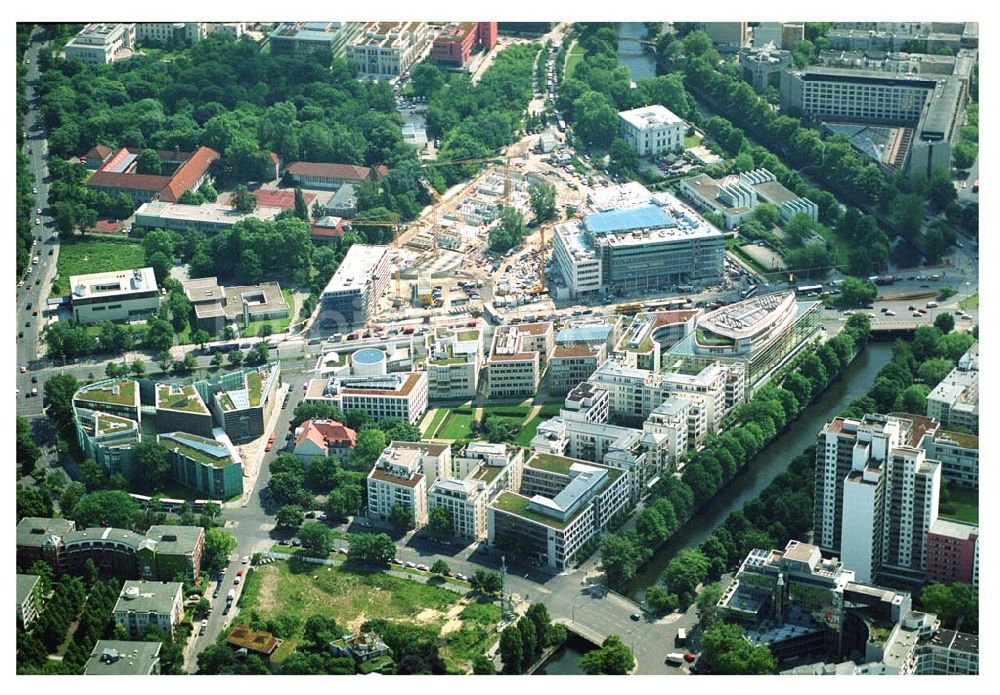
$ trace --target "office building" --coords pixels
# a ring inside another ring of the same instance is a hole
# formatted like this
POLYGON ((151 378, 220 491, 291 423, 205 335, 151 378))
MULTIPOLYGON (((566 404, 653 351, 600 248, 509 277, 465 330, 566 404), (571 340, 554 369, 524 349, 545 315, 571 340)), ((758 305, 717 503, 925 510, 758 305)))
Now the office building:
POLYGON ((190 385, 168 384, 156 384, 154 391, 156 395, 155 406, 157 431, 162 432, 175 432, 190 433, 205 438, 213 437, 214 422, 212 414, 195 387, 190 385))
POLYGON ((520 488, 524 456, 523 450, 512 446, 482 442, 469 442, 453 460, 451 472, 438 478, 427 490, 427 504, 429 513, 436 508, 442 508, 449 514, 451 534, 457 537, 477 541, 488 537, 487 506, 497 495, 506 490, 516 490, 520 488))
POLYGON ((216 277, 188 279, 182 283, 183 290, 195 313, 195 329, 206 330, 211 335, 220 335, 227 323, 237 323, 245 329, 251 322, 277 320, 288 318, 290 309, 282 293, 281 286, 274 281, 255 285, 226 287, 220 286, 216 277))
POLYGON ((97 171, 88 178, 85 184, 89 190, 106 193, 113 198, 122 193, 127 194, 136 205, 152 201, 176 203, 185 192, 196 190, 208 180, 210 167, 220 157, 219 153, 207 147, 201 146, 191 153, 171 150, 154 150, 163 163, 163 174, 137 173, 142 149, 123 147, 101 164, 97 171))
POLYGON ((131 638, 142 638, 150 628, 155 629, 168 636, 173 636, 175 626, 179 624, 184 615, 182 594, 183 584, 179 582, 161 582, 131 581, 126 582, 113 611, 113 617, 116 623, 127 630, 131 638))
POLYGON ((406 73, 414 65, 429 54, 436 32, 425 22, 397 21, 379 22, 367 22, 361 33, 348 44, 346 50, 346 60, 357 66, 359 79, 388 80, 397 78, 406 73))
POLYGON ((918 416, 867 415, 861 421, 837 417, 820 432, 817 445, 814 535, 820 548, 840 556, 861 581, 870 582, 877 576, 894 576, 906 581, 925 574, 927 535, 937 518, 941 469, 941 463, 926 458, 926 453, 917 447, 925 431, 935 426, 934 422, 918 416))
POLYGON ((185 431, 176 431, 158 435, 157 440, 168 449, 172 478, 176 482, 198 491, 213 499, 226 500, 243 493, 243 468, 241 460, 236 450, 222 442, 185 431))
POLYGON ((140 439, 139 423, 135 420, 77 406, 74 403, 74 420, 78 443, 85 457, 94 459, 104 470, 111 472, 121 472, 127 479, 132 467, 132 448, 140 439))
POLYGON ((797 214, 806 214, 812 222, 818 221, 818 206, 807 198, 797 196, 782 185, 770 171, 763 168, 715 179, 704 174, 699 174, 682 180, 680 191, 683 196, 694 203, 697 208, 718 213, 724 218, 726 228, 730 230, 752 215, 754 209, 761 203, 771 204, 778 208, 782 221, 787 222, 797 214))
POLYGON ((679 285, 714 282, 721 278, 724 252, 724 236, 691 208, 672 195, 666 192, 654 194, 651 204, 587 215, 581 220, 573 220, 554 226, 553 258, 563 281, 573 297, 609 293, 621 295, 656 290, 671 290, 679 285))
POLYGON ((746 45, 748 40, 748 27, 747 22, 704 22, 703 27, 705 32, 712 40, 715 47, 721 52, 735 52, 746 45))
POLYGON ((581 548, 629 508, 629 477, 627 472, 600 465, 552 455, 535 453, 524 465, 519 492, 504 491, 488 505, 488 545, 500 550, 517 549, 519 558, 536 560, 550 568, 561 571, 571 565, 581 548))
POLYGON ((135 228, 152 229, 165 229, 185 232, 194 230, 209 233, 213 233, 226 230, 245 219, 268 221, 274 220, 283 211, 280 207, 257 206, 250 213, 239 212, 227 203, 208 202, 197 205, 190 205, 167 202, 161 200, 142 203, 135 213, 134 224, 135 228))
POLYGON ((917 657, 914 671, 915 675, 979 675, 979 636, 950 630, 939 630, 926 642, 919 645, 916 650, 917 657))
POLYGON ((162 642, 107 640, 98 640, 84 667, 83 675, 112 676, 144 676, 160 674, 160 654, 162 642))
POLYGON ((949 584, 960 582, 973 585, 974 569, 978 553, 979 529, 977 525, 937 518, 931 526, 927 538, 925 582, 949 584))
POLYGON ((978 436, 943 430, 925 433, 924 438, 920 445, 927 453, 927 457, 942 462, 942 480, 954 486, 975 490, 979 490, 979 451, 978 436))
POLYGON ((554 331, 552 322, 543 322, 500 326, 495 329, 489 356, 486 361, 486 381, 485 394, 487 398, 527 398, 536 395, 543 373, 554 348, 554 331))
POLYGON ((321 294, 318 322, 321 328, 342 331, 362 326, 367 323, 379 300, 389 285, 389 256, 388 247, 362 244, 353 244, 344 259, 321 294))
POLYGON ((974 434, 979 434, 979 390, 978 343, 970 350, 957 367, 931 391, 927 398, 927 415, 940 423, 943 429, 961 427, 974 434))
POLYGON ((450 400, 472 398, 477 394, 480 368, 482 363, 482 334, 478 328, 453 328, 439 327, 427 334, 427 362, 426 367, 430 400, 450 400))
POLYGON ((216 420, 231 440, 236 443, 244 443, 263 436, 266 424, 269 420, 275 406, 276 396, 281 380, 281 363, 276 361, 258 367, 243 369, 223 375, 198 381, 194 385, 202 399, 207 402, 216 420))
POLYGON ((657 372, 661 371, 661 360, 663 353, 667 351, 685 336, 694 331, 696 325, 695 320, 703 311, 699 308, 677 310, 648 312, 640 312, 636 314, 613 350, 613 356, 627 366, 657 372))
POLYGON ((364 25, 362 22, 282 22, 269 34, 269 44, 271 52, 277 55, 288 55, 307 56, 316 51, 338 58, 344 56, 347 43, 359 35, 364 25))
POLYGON ((741 71, 741 77, 752 85, 759 93, 765 90, 770 86, 778 87, 780 83, 780 75, 782 71, 788 69, 793 63, 791 51, 781 49, 781 43, 768 42, 757 44, 755 33, 754 47, 741 49, 739 53, 739 63, 741 71))
POLYGON ((683 120, 660 104, 619 112, 620 132, 625 140, 640 157, 676 151, 683 149, 686 126, 683 120))
POLYGON ((41 597, 41 576, 17 573, 16 578, 16 584, 17 624, 19 628, 29 629, 38 617, 41 597))
POLYGON ((85 64, 98 65, 109 64, 132 56, 136 37, 136 25, 132 23, 92 23, 87 25, 65 45, 64 53, 67 60, 79 60, 85 64))
POLYGON ((458 69, 467 68, 473 53, 478 51, 487 52, 495 46, 497 37, 496 22, 452 22, 445 26, 432 41, 431 59, 440 67, 458 69))
POLYGON ((575 343, 577 344, 559 344, 554 347, 546 376, 547 382, 546 392, 550 395, 565 395, 579 383, 587 380, 596 369, 607 358, 607 351, 603 344, 575 343))
POLYGON ((292 451, 306 467, 316 458, 335 457, 345 462, 353 451, 356 441, 356 432, 352 429, 343 424, 333 420, 315 419, 310 419, 301 423, 295 430, 295 436, 292 451))
POLYGON ((555 345, 584 343, 597 345, 602 343, 608 351, 612 351, 618 340, 622 330, 622 317, 618 315, 612 315, 598 316, 565 319, 562 327, 555 335, 555 345))
POLYGON ((438 479, 449 475, 451 468, 451 451, 449 445, 393 441, 385 448, 367 477, 368 499, 368 515, 383 520, 390 520, 393 508, 400 504, 409 513, 412 526, 419 528, 428 523, 427 494, 428 486, 434 484, 438 479))
POLYGON ((107 322, 127 322, 143 320, 158 310, 161 294, 151 267, 122 271, 114 271, 73 276, 69 277, 70 295, 70 304, 74 321, 80 325, 86 325, 107 322))
POLYGON ((308 401, 328 402, 345 412, 352 409, 364 410, 374 419, 398 418, 416 425, 427 409, 428 397, 428 378, 426 370, 382 375, 375 375, 332 377, 328 379, 314 379, 310 381, 303 400, 308 401))

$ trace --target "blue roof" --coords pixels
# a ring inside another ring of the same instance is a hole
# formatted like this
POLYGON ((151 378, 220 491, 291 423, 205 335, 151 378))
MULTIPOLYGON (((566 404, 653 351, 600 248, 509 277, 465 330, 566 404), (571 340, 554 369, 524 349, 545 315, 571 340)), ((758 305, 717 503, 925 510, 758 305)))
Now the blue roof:
POLYGON ((362 349, 355 351, 352 358, 355 363, 370 364, 376 364, 385 359, 385 353, 377 348, 362 348, 362 349))
POLYGON ((588 215, 584 217, 584 225, 595 234, 603 234, 641 229, 656 229, 677 226, 676 221, 659 206, 650 204, 641 206, 588 215))
POLYGON ((561 344, 581 342, 595 342, 605 340, 612 331, 612 326, 605 324, 603 325, 567 327, 559 331, 556 337, 556 343, 561 344))

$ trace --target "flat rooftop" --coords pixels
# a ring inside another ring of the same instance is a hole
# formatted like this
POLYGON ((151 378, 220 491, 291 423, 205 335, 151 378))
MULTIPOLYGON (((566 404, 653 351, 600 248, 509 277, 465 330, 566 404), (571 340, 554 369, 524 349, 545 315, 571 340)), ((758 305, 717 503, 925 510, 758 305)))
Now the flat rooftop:
POLYGON ((114 608, 114 612, 131 611, 138 613, 170 614, 174 601, 183 590, 183 584, 179 582, 158 582, 139 580, 127 580, 114 608))
POLYGON ((665 107, 657 104, 625 111, 619 112, 619 117, 626 121, 635 127, 641 129, 676 124, 682 124, 683 120, 665 107))
POLYGON ((350 248, 343 260, 323 291, 322 295, 355 291, 360 293, 373 280, 376 268, 383 260, 388 253, 388 247, 362 244, 354 244, 350 248))
POLYGON ((106 640, 98 640, 84 667, 84 675, 110 676, 114 675, 133 676, 149 675, 158 661, 162 646, 161 642, 106 640))
POLYGON ((74 401, 103 403, 127 406, 133 406, 137 404, 136 389, 137 382, 130 380, 122 380, 107 384, 101 384, 83 388, 75 394, 74 401))
POLYGON ((795 303, 795 292, 788 291, 757 296, 719 308, 703 316, 698 322, 698 327, 731 339, 736 340, 754 335, 767 325, 783 318, 786 312, 791 310, 795 303))
POLYGON ((73 300, 98 297, 114 297, 139 293, 154 292, 158 290, 153 269, 149 267, 130 270, 125 270, 70 276, 69 283, 73 300))
POLYGON ((167 448, 171 450, 176 449, 181 454, 201 463, 215 467, 222 467, 232 465, 234 461, 228 448, 220 442, 193 434, 181 432, 173 432, 159 435, 160 442, 167 448))
POLYGON ((16 529, 16 546, 33 547, 41 547, 49 536, 55 536, 62 537, 71 532, 75 527, 75 522, 65 519, 33 517, 24 517, 18 523, 16 529))
POLYGON ((156 384, 156 407, 160 409, 181 411, 209 415, 209 411, 195 388, 189 385, 165 384, 156 384))
POLYGON ((140 226, 156 227, 158 220, 168 220, 181 225, 185 223, 201 223, 230 226, 244 219, 252 218, 271 222, 282 212, 282 208, 259 206, 249 213, 244 213, 234 210, 231 205, 211 202, 198 205, 188 205, 159 201, 143 203, 136 211, 136 224, 140 226))

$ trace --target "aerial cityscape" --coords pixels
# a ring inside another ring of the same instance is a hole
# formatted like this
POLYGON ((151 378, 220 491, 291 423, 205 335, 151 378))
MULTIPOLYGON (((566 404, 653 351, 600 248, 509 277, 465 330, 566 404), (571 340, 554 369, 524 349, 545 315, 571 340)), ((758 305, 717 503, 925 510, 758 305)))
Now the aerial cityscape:
POLYGON ((453 22, 438 21, 17 22, 16 299, 16 671, 18 675, 979 675, 979 536, 979 23, 971 21, 453 22))

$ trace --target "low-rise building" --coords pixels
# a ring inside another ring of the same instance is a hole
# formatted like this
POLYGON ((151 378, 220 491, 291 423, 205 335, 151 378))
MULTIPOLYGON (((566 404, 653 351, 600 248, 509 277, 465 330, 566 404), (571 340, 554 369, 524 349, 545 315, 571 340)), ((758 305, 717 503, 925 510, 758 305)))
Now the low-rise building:
POLYGON ((208 202, 197 205, 189 205, 159 200, 142 203, 135 212, 134 223, 135 228, 152 229, 166 229, 184 232, 195 230, 207 233, 213 233, 226 230, 245 219, 253 219, 265 221, 274 221, 282 211, 281 207, 258 206, 248 213, 237 211, 230 204, 213 202, 208 202))
POLYGON ((343 57, 347 43, 358 35, 364 26, 364 22, 282 22, 269 34, 269 45, 272 52, 277 55, 295 55, 306 56, 318 51, 333 58, 343 57))
POLYGON ((549 322, 500 326, 495 330, 490 352, 486 362, 486 398, 526 398, 536 395, 543 374, 554 346, 553 324, 549 322))
POLYGON ((392 664, 391 651, 382 639, 380 635, 374 632, 359 632, 358 634, 345 636, 329 643, 329 650, 334 657, 347 657, 353 659, 358 666, 362 667, 362 672, 366 673, 384 669, 392 664))
POLYGON ((87 64, 103 65, 108 64, 130 57, 135 46, 136 34, 136 25, 132 23, 102 23, 89 23, 65 45, 64 53, 67 60, 79 60, 87 64))
POLYGON ((214 439, 183 431, 175 431, 158 435, 157 440, 168 449, 172 475, 172 479, 176 482, 200 492, 214 499, 226 500, 243 493, 243 469, 242 462, 238 454, 232 447, 214 439))
POLYGON ((658 104, 619 112, 620 131, 623 138, 640 157, 683 149, 685 131, 686 127, 684 121, 662 105, 658 104))
POLYGON ((438 478, 427 490, 429 513, 436 508, 443 508, 449 515, 451 532, 454 536, 474 540, 484 540, 488 537, 487 506, 502 491, 519 489, 524 459, 523 451, 517 447, 483 442, 469 442, 453 460, 451 473, 438 478))
POLYGON ((353 244, 341 264, 330 280, 320 296, 320 314, 317 322, 322 329, 346 330, 361 326, 368 322, 379 299, 388 287, 390 277, 388 247, 362 244, 353 244))
POLYGON ((285 175, 291 183, 302 188, 335 190, 346 184, 355 185, 367 180, 380 180, 384 175, 386 170, 382 167, 370 168, 351 164, 297 161, 288 164, 285 170, 285 175))
POLYGON ((185 192, 195 190, 208 180, 210 167, 220 157, 219 153, 207 147, 201 146, 191 153, 171 150, 155 150, 169 174, 149 174, 137 173, 142 150, 122 148, 104 162, 86 181, 87 189, 105 193, 113 197, 123 193, 129 196, 135 204, 159 200, 168 203, 176 203, 185 192))
POLYGON ((212 335, 220 335, 226 324, 236 322, 245 328, 252 322, 283 319, 288 317, 290 309, 283 295, 281 287, 277 282, 262 283, 255 285, 226 287, 220 286, 216 277, 192 279, 182 282, 183 291, 195 311, 195 328, 205 330, 212 335))
POLYGON ((79 275, 69 277, 71 309, 74 321, 81 325, 101 323, 108 321, 114 322, 143 320, 158 310, 161 294, 156 282, 153 268, 146 268, 79 275))
POLYGON ((571 564, 582 547, 617 517, 629 510, 629 472, 554 455, 534 453, 524 465, 520 490, 502 492, 488 507, 488 542, 490 546, 509 551, 516 551, 519 557, 536 560, 553 569, 562 570, 571 564))
POLYGON ((326 206, 326 211, 328 215, 348 220, 353 219, 357 212, 357 201, 356 188, 355 184, 345 183, 339 187, 337 191, 330 199, 326 206))
POLYGON ((19 628, 28 629, 38 617, 41 597, 41 578, 37 575, 17 573, 16 581, 17 624, 19 628))
POLYGON ((163 643, 156 641, 140 641, 98 640, 84 667, 83 675, 112 676, 116 675, 131 676, 159 675, 160 671, 160 653, 163 643))
POLYGON ((451 451, 448 445, 392 441, 382 453, 367 477, 369 515, 384 520, 389 520, 394 506, 401 505, 410 515, 411 523, 418 529, 428 522, 427 493, 428 486, 434 484, 440 477, 449 475, 451 468, 451 451))
POLYGON ((357 66, 360 79, 389 80, 400 77, 414 65, 428 55, 437 32, 425 22, 405 21, 376 21, 366 23, 361 33, 348 44, 346 50, 346 59, 357 66))
POLYGON ((296 429, 292 452, 307 466, 315 459, 332 456, 344 461, 349 457, 354 448, 356 440, 356 432, 342 423, 326 419, 310 419, 301 423, 296 429))
POLYGON ((243 624, 237 624, 226 638, 226 644, 230 647, 245 654, 255 654, 266 662, 270 661, 275 651, 279 648, 283 641, 275 637, 269 632, 262 630, 254 630, 243 624))
POLYGON ((973 583, 975 559, 978 553, 979 529, 976 525, 938 518, 932 523, 927 537, 926 560, 926 582, 949 584, 956 582, 973 583))
POLYGON ((681 194, 700 209, 715 212, 724 217, 726 229, 732 229, 752 215, 754 209, 761 203, 771 204, 777 207, 782 220, 787 221, 797 214, 806 214, 812 222, 818 221, 818 206, 807 198, 798 196, 783 186, 770 171, 762 168, 714 180, 704 173, 681 180, 681 194))
POLYGON ((168 636, 172 637, 176 627, 184 617, 182 592, 183 584, 176 582, 151 582, 141 581, 126 581, 123 589, 113 611, 113 616, 116 623, 124 628, 132 638, 142 638, 150 628, 156 629, 168 636))

